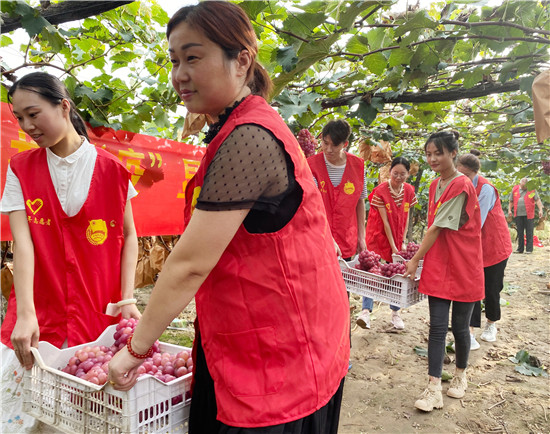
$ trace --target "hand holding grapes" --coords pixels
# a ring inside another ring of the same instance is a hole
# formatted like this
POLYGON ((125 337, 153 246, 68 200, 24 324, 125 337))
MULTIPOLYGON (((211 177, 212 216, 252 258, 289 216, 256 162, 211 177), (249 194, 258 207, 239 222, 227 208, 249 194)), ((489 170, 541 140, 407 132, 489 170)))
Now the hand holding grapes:
POLYGON ((115 354, 109 363, 109 381, 116 390, 126 391, 131 389, 137 381, 139 374, 138 369, 144 361, 144 359, 137 359, 131 355, 126 347, 124 347, 115 354))
POLYGON ((121 317, 127 319, 133 318, 137 320, 141 318, 141 314, 139 310, 135 304, 129 304, 121 307, 121 317))

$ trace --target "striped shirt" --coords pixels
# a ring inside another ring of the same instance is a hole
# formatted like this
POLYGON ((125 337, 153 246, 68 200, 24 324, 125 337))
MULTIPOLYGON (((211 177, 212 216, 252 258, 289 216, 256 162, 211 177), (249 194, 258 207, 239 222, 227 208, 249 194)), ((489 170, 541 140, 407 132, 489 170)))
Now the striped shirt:
MULTIPOLYGON (((400 207, 403 201, 404 195, 404 184, 402 184, 399 192, 395 192, 392 188, 389 180, 388 179, 389 188, 391 196, 395 203, 398 208, 400 207)), ((378 208, 385 208, 385 203, 382 198, 375 193, 372 198, 371 205, 378 208)), ((418 201, 415 195, 410 205, 410 207, 414 206, 418 201)))
MULTIPOLYGON (((342 179, 346 166, 346 164, 338 166, 332 164, 328 162, 325 156, 325 162, 330 181, 333 186, 336 187, 341 183, 342 179)), ((366 177, 363 171, 363 188, 360 197, 361 199, 365 199, 368 195, 367 192, 366 177)), ((316 186, 318 187, 317 179, 313 176, 316 186)))

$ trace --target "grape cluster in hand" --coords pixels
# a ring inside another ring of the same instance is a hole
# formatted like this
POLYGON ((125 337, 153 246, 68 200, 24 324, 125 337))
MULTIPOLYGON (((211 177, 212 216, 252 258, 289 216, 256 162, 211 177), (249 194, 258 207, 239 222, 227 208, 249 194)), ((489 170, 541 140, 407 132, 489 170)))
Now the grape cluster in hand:
POLYGON ((419 249, 420 245, 417 244, 413 242, 409 242, 407 245, 405 250, 400 250, 399 254, 403 259, 408 260, 412 259, 412 258, 416 253, 419 249))
MULTIPOLYGON (((102 346, 87 346, 76 351, 62 371, 98 385, 106 384, 108 377, 108 364, 114 355, 126 345, 129 338, 133 333, 137 323, 137 319, 121 319, 113 336, 115 341, 110 347, 102 346)), ((165 352, 160 352, 160 344, 158 340, 153 344, 153 353, 151 357, 145 359, 142 365, 137 369, 140 376, 149 374, 166 383, 193 371, 193 361, 189 351, 183 350, 175 355, 165 352)))
POLYGON ((309 131, 308 129, 301 129, 298 134, 297 139, 300 146, 305 154, 306 158, 311 156, 315 154, 315 150, 317 146, 317 141, 309 131))

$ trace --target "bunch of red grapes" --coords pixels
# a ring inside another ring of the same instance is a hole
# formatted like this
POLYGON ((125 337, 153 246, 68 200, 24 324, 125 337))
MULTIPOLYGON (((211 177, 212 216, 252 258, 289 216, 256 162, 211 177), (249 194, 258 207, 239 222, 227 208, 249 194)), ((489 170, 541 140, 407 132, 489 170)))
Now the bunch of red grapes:
POLYGON ((380 268, 380 256, 374 252, 365 250, 360 253, 358 258, 359 264, 359 269, 373 273, 378 269, 380 268))
MULTIPOLYGON (((62 371, 98 385, 106 384, 108 377, 108 363, 116 353, 126 345, 128 338, 132 335, 137 324, 137 319, 121 319, 113 336, 115 342, 110 347, 102 346, 87 346, 76 351, 62 371)), ((193 371, 193 362, 190 352, 185 350, 175 354, 160 351, 158 339, 153 346, 153 352, 152 356, 144 360, 144 362, 138 369, 140 376, 149 374, 166 383, 193 371)))
POLYGON ((416 253, 419 249, 420 245, 417 244, 413 242, 409 242, 407 245, 405 250, 400 250, 399 254, 403 259, 408 260, 412 259, 412 258, 416 253))
POLYGON ((397 274, 401 274, 402 275, 405 273, 406 269, 406 265, 403 263, 386 263, 380 265, 380 269, 381 273, 382 276, 391 277, 397 274))
POLYGON ((308 129, 301 129, 298 134, 297 139, 300 146, 305 154, 306 158, 311 156, 315 154, 315 150, 317 146, 317 142, 314 136, 310 133, 308 129))
POLYGON ((546 175, 550 175, 550 161, 543 161, 542 164, 543 171, 546 175))

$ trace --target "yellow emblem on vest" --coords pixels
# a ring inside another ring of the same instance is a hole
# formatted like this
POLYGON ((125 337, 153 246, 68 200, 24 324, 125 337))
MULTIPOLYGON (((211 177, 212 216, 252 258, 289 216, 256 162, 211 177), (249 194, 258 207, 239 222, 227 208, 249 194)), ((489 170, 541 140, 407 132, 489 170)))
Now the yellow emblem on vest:
POLYGON ((355 191, 355 187, 353 183, 349 181, 344 185, 344 192, 349 195, 353 194, 355 191))
POLYGON ((407 202, 405 202, 404 205, 404 211, 405 213, 409 212, 410 204, 407 202))
POLYGON ((107 225, 105 221, 101 219, 91 220, 89 225, 86 231, 86 236, 88 241, 93 245, 100 245, 104 243, 108 236, 107 229, 107 225))
POLYGON ((191 214, 193 213, 198 200, 201 190, 201 186, 196 186, 193 191, 193 195, 191 205, 191 214))
POLYGON ((528 193, 528 198, 532 198, 535 196, 536 192, 534 191, 533 191, 529 194, 528 193))
POLYGON ((29 198, 26 202, 26 204, 30 211, 35 215, 42 208, 43 204, 43 200, 39 198, 36 199, 32 201, 29 198))

